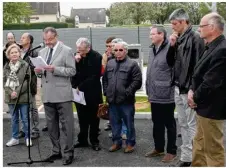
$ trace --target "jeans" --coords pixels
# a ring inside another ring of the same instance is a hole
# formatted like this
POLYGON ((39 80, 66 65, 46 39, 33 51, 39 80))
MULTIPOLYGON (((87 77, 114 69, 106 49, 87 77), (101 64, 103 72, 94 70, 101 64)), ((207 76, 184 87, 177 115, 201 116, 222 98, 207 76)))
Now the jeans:
MULTIPOLYGON (((31 102, 32 102, 30 105, 30 124, 31 128, 30 126, 30 131, 33 133, 39 133, 39 127, 38 129, 39 123, 39 118, 38 109, 37 109, 35 96, 34 94, 31 98, 31 102)), ((21 130, 23 130, 23 123, 21 126, 21 130)), ((20 121, 20 125, 22 123, 21 119, 20 121)))
POLYGON ((12 132, 12 138, 17 139, 18 139, 19 127, 19 114, 20 112, 20 116, 22 121, 23 127, 23 131, 25 134, 25 139, 29 138, 28 137, 28 113, 27 115, 28 111, 27 112, 28 108, 28 104, 19 104, 18 103, 17 108, 13 113, 14 108, 14 104, 9 104, 9 107, 10 111, 12 118, 11 116, 12 132))
POLYGON ((136 144, 135 139, 135 134, 134 119, 135 109, 134 104, 124 104, 120 105, 110 104, 109 107, 109 113, 110 121, 112 129, 112 139, 114 144, 121 146, 122 144, 121 132, 122 130, 122 122, 123 120, 127 129, 127 136, 126 145, 134 146, 136 144))
POLYGON ((127 128, 123 120, 122 121, 122 127, 121 134, 127 134, 127 128))

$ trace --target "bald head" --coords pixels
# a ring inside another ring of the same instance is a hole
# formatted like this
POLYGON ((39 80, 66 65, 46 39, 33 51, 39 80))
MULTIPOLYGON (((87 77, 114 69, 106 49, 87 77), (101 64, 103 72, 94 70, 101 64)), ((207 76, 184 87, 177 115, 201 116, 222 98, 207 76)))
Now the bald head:
POLYGON ((204 19, 208 20, 208 24, 216 25, 214 26, 221 31, 224 31, 224 25, 225 23, 223 17, 217 13, 213 12, 214 13, 210 13, 204 16, 203 19, 204 19))
POLYGON ((23 47, 29 47, 33 42, 33 36, 29 33, 25 33, 21 36, 20 43, 23 47))
POLYGON ((201 19, 200 24, 198 30, 200 33, 200 37, 202 38, 208 43, 212 41, 222 34, 223 34, 224 28, 224 19, 219 14, 215 13, 210 13, 206 15, 201 19))
POLYGON ((10 33, 7 33, 6 38, 7 38, 7 42, 15 42, 15 37, 13 33, 12 32, 8 32, 10 33))

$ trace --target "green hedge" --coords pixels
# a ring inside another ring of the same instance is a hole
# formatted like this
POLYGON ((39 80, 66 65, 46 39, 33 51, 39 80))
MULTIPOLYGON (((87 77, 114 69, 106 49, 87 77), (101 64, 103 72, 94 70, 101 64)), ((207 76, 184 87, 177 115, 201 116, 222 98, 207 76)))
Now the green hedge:
POLYGON ((23 23, 17 24, 19 23, 15 24, 7 24, 3 25, 3 30, 18 30, 33 29, 45 29, 43 28, 48 27, 50 26, 56 28, 69 28, 74 27, 71 24, 59 22, 42 22, 40 23, 23 23))

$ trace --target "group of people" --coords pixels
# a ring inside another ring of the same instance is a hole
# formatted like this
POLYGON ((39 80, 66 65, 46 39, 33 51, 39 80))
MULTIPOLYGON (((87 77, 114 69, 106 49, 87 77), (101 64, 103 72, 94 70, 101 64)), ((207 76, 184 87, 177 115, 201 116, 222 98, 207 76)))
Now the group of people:
POLYGON ((224 30, 224 20, 218 13, 211 13, 204 16, 201 20, 197 32, 193 30, 187 12, 182 9, 176 9, 169 17, 172 27, 173 33, 167 38, 165 29, 161 26, 152 26, 150 32, 150 37, 152 41, 147 71, 146 90, 151 107, 153 126, 154 150, 146 153, 145 157, 154 157, 164 155, 162 162, 172 162, 176 157, 177 148, 176 143, 176 136, 177 128, 174 116, 175 105, 178 113, 178 122, 181 133, 182 140, 180 160, 176 164, 171 166, 183 167, 194 166, 225 166, 225 161, 223 139, 223 122, 226 118, 225 108, 226 92, 226 76, 225 72, 226 68, 226 40, 223 34, 224 30), (167 143, 166 154, 164 154, 165 150, 165 127, 167 130, 167 143))
MULTIPOLYGON (((29 103, 33 106, 31 111, 37 109, 34 105, 36 92, 32 92, 32 85, 37 88, 37 75, 41 80, 42 96, 49 135, 52 145, 51 154, 44 160, 54 160, 63 158, 63 165, 68 165, 72 163, 74 156, 74 148, 89 147, 89 141, 94 152, 101 150, 98 138, 100 120, 97 116, 99 104, 103 103, 102 93, 109 105, 109 121, 107 125, 112 131, 111 135, 113 143, 108 152, 115 152, 122 148, 122 141, 125 140, 126 146, 123 153, 130 153, 134 151, 136 143, 136 136, 134 123, 135 107, 135 92, 141 88, 142 82, 142 74, 137 62, 129 58, 128 51, 128 44, 120 38, 110 37, 106 40, 106 51, 103 56, 93 49, 90 42, 87 38, 79 38, 76 43, 76 53, 74 54, 71 48, 59 41, 56 29, 52 27, 48 27, 43 30, 43 39, 46 47, 37 53, 48 63, 46 67, 34 67, 28 59, 29 51, 34 38, 27 32, 19 45, 12 43, 5 51, 7 58, 4 68, 4 79, 5 101, 9 106, 12 117, 12 139, 5 145, 10 146, 19 144, 18 136, 19 130, 19 113, 24 127, 22 127, 27 145, 31 144, 28 137, 27 109, 29 103), (76 143, 74 143, 74 119, 72 106, 73 100, 72 88, 85 93, 86 106, 75 102, 80 129, 76 143), (21 88, 26 69, 30 77, 29 83, 31 88, 28 92, 26 81, 21 88), (13 112, 15 101, 19 98, 17 109, 13 112), (27 45, 21 45, 27 39, 27 45), (63 136, 60 136, 60 124, 63 136), (31 99, 28 104, 28 94, 31 99)), ((176 9, 169 17, 174 32, 168 37, 166 31, 163 26, 151 26, 150 31, 151 42, 147 71, 146 90, 151 107, 153 127, 154 150, 146 152, 145 157, 158 157, 164 155, 161 161, 169 163, 177 157, 177 148, 176 143, 177 129, 174 114, 175 106, 177 109, 179 126, 182 138, 181 154, 179 162, 175 166, 181 167, 196 166, 224 166, 223 121, 226 117, 224 110, 226 99, 226 41, 223 34, 224 28, 224 20, 218 13, 207 14, 202 18, 197 32, 193 30, 187 12, 182 9, 176 9), (165 154, 165 127, 167 131, 167 146, 165 154)), ((32 136, 39 136, 34 127, 32 136)))

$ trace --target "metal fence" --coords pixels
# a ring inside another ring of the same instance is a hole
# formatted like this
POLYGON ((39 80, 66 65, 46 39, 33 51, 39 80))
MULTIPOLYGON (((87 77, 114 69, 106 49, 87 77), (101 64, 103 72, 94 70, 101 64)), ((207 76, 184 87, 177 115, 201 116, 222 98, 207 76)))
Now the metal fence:
MULTIPOLYGON (((118 38, 121 38, 129 44, 141 44, 143 53, 144 53, 144 63, 147 63, 148 59, 149 47, 151 43, 150 39, 149 38, 149 31, 150 31, 149 27, 145 27, 125 28, 112 28, 108 27, 110 28, 88 28, 84 29, 80 28, 74 28, 58 29, 59 39, 61 41, 66 45, 70 46, 75 52, 76 48, 75 44, 78 38, 83 37, 89 38, 92 43, 92 45, 93 49, 98 51, 100 54, 104 53, 105 49, 105 43, 106 39, 110 36, 114 36, 118 38)), ((42 36, 42 30, 40 29, 34 29, 32 30, 12 30, 16 37, 16 39, 19 43, 20 38, 23 33, 27 32, 31 33, 34 37, 34 46, 38 45, 39 44, 43 41, 42 36)), ((5 45, 6 41, 6 34, 10 31, 4 30, 3 33, 3 42, 5 45)), ((169 26, 165 26, 168 36, 172 33, 171 27, 169 26)), ((193 26, 196 31, 197 27, 198 26, 193 26)), ((224 34, 226 35, 226 26, 224 34)))

